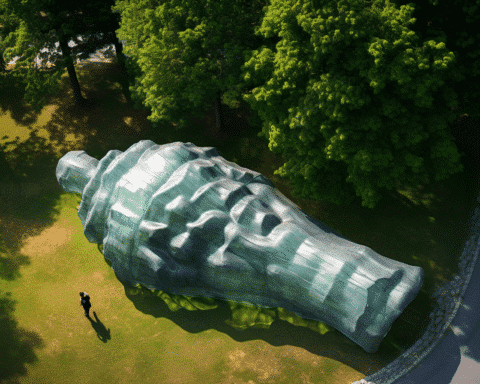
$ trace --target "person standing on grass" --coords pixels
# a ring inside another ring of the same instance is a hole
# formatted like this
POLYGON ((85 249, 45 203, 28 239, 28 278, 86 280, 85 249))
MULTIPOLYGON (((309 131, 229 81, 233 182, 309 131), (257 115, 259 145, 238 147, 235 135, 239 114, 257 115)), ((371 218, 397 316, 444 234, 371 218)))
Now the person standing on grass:
POLYGON ((82 305, 85 311, 85 316, 88 317, 89 317, 89 312, 91 305, 90 301, 90 297, 88 293, 84 292, 80 292, 81 299, 80 300, 80 305, 82 305))

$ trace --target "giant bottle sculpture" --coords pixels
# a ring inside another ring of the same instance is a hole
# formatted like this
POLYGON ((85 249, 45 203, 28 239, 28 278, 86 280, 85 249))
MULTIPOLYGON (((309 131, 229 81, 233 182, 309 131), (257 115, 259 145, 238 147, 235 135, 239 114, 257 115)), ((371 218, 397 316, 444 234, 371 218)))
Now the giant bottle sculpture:
POLYGON ((139 283, 148 288, 178 295, 213 298, 248 303, 267 308, 285 308, 303 318, 316 320, 331 325, 369 353, 375 352, 394 321, 416 296, 423 282, 424 269, 383 257, 369 248, 350 241, 324 224, 304 213, 291 201, 278 191, 269 180, 262 175, 225 160, 214 147, 198 147, 191 143, 178 142, 161 145, 143 139, 125 151, 111 150, 99 161, 82 151, 70 151, 60 159, 56 171, 57 180, 65 191, 82 193, 79 215, 87 238, 92 243, 103 243, 103 253, 119 279, 133 286, 139 283))

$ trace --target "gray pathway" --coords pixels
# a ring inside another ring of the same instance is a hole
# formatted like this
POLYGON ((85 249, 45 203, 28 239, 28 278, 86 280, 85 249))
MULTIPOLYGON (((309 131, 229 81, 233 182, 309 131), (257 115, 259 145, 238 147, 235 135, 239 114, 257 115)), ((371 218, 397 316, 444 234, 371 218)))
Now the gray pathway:
POLYGON ((402 355, 390 364, 379 371, 355 383, 390 384, 480 384, 480 263, 479 259, 480 245, 480 208, 476 207, 471 219, 471 233, 460 258, 459 273, 451 282, 437 291, 434 296, 437 302, 438 309, 430 314, 431 321, 427 330, 420 340, 402 355))
POLYGON ((461 304, 453 320, 436 346, 420 364, 405 376, 395 380, 393 384, 411 384, 415 383, 430 384, 480 384, 480 265, 478 259, 461 304))

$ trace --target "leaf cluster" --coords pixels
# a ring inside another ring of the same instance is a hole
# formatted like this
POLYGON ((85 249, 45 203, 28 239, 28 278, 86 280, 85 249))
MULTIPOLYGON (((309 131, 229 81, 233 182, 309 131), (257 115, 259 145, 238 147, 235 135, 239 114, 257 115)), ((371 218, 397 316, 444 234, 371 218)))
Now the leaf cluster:
MULTIPOLYGON (((194 1, 174 0, 160 3, 144 0, 134 2, 118 1, 114 9, 122 14, 121 28, 116 32, 120 39, 128 42, 124 52, 137 64, 135 84, 131 88, 133 98, 151 108, 152 114, 149 118, 153 123, 164 121, 177 123, 177 129, 184 127, 188 116, 203 115, 219 93, 223 102, 232 108, 238 107, 241 95, 251 89, 251 85, 240 80, 241 68, 245 58, 246 51, 257 47, 268 40, 257 37, 254 32, 267 1, 252 1, 238 0, 227 2, 207 0, 194 1)), ((278 38, 267 42, 272 46, 278 38)))
MULTIPOLYGON (((5 28, 12 31, 2 44, 6 56, 22 52, 29 58, 43 46, 55 40, 55 33, 65 37, 86 33, 104 36, 118 25, 117 36, 127 42, 125 52, 130 58, 127 66, 133 84, 130 88, 137 107, 141 104, 152 111, 149 117, 154 126, 161 121, 176 122, 178 130, 184 127, 189 116, 203 115, 220 95, 223 103, 234 109, 241 99, 248 103, 263 125, 259 136, 269 139, 269 149, 284 156, 287 162, 274 173, 288 179, 294 187, 294 196, 349 205, 358 196, 365 207, 374 208, 385 192, 402 186, 414 186, 429 178, 440 181, 464 169, 450 130, 456 116, 452 110, 460 105, 474 117, 479 116, 478 89, 468 78, 469 72, 478 80, 480 49, 476 48, 470 25, 480 18, 476 13, 480 0, 470 7, 465 1, 455 0, 456 8, 452 9, 445 3, 432 2, 434 30, 417 27, 414 12, 425 20, 425 13, 432 8, 383 0, 257 0, 253 1, 173 0, 159 2, 151 0, 119 0, 109 11, 97 1, 75 2, 60 6, 57 0, 25 1, 0 0, 0 20, 11 14, 5 28), (456 31, 444 21, 449 17, 455 20, 467 14, 466 31, 456 31), (106 11, 97 19, 94 14, 94 7, 106 11), (469 85, 467 92, 461 92, 461 86, 469 85)), ((49 88, 49 84, 32 73, 28 76, 31 94, 49 88)))
POLYGON ((0 5, 0 55, 4 63, 9 61, 18 56, 14 69, 15 75, 21 77, 25 85, 25 98, 37 112, 43 107, 48 97, 57 93, 60 88, 60 78, 68 61, 84 60, 99 49, 111 44, 116 40, 115 30, 119 27, 120 15, 112 11, 113 0, 108 1, 92 0, 84 1, 34 0, 15 1, 11 0, 1 0, 0 5), (71 40, 77 45, 68 52, 59 52, 57 49, 60 39, 67 42, 71 40), (42 62, 52 62, 52 66, 48 71, 35 63, 36 57, 42 62))
POLYGON ((421 42, 416 34, 407 27, 416 21, 411 16, 413 6, 405 5, 398 9, 394 5, 382 0, 367 3, 360 0, 343 0, 318 3, 312 0, 297 0, 281 1, 273 0, 266 13, 259 31, 264 37, 276 34, 283 37, 275 52, 267 48, 259 48, 245 65, 244 78, 268 75, 265 83, 243 98, 259 113, 263 121, 262 136, 268 138, 270 150, 283 154, 288 161, 274 173, 290 180, 294 186, 293 195, 318 200, 322 199, 337 204, 350 204, 357 195, 365 207, 374 208, 386 190, 393 190, 400 183, 404 185, 422 184, 428 175, 438 181, 463 170, 458 151, 449 132, 456 115, 450 110, 458 103, 456 93, 450 85, 462 79, 454 53, 448 50, 445 43, 432 40, 421 42))
POLYGON ((117 34, 128 43, 126 51, 138 65, 136 84, 132 88, 138 100, 151 109, 150 121, 175 121, 181 129, 189 113, 198 114, 220 93, 225 104, 234 107, 243 98, 263 122, 261 136, 269 140, 269 149, 289 160, 274 173, 286 178, 294 185, 294 195, 317 200, 322 199, 337 204, 350 204, 359 196, 364 207, 374 208, 385 192, 403 185, 421 185, 427 177, 440 181, 464 169, 450 129, 456 116, 452 109, 459 105, 457 84, 465 80, 465 57, 459 51, 452 52, 442 37, 425 40, 412 29, 416 21, 412 16, 414 4, 397 6, 387 0, 326 0, 273 0, 268 3, 255 2, 253 6, 244 1, 221 2, 172 0, 160 3, 145 0, 136 2, 119 1, 115 9, 121 13, 122 21, 117 34))

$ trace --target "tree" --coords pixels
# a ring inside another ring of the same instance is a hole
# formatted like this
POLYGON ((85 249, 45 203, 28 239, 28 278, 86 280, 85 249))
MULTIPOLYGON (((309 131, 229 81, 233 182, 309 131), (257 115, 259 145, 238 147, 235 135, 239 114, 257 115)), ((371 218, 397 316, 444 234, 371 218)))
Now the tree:
POLYGON ((439 181, 463 170, 459 154, 450 132, 455 116, 451 109, 458 104, 456 91, 451 86, 462 79, 461 71, 456 64, 457 57, 441 42, 434 40, 419 42, 419 38, 407 27, 416 20, 411 18, 412 6, 398 8, 383 0, 366 1, 358 0, 327 1, 320 4, 312 0, 272 0, 259 31, 265 38, 276 34, 283 37, 275 52, 265 47, 252 51, 244 67, 244 79, 264 79, 264 84, 243 97, 264 121, 261 136, 269 138, 269 149, 290 160, 274 173, 287 178, 294 186, 294 195, 317 200, 322 199, 338 204, 350 204, 357 195, 362 199, 362 206, 374 208, 386 190, 392 190, 400 184, 408 186, 423 184, 426 176, 439 181))
POLYGON ((146 0, 133 3, 120 0, 115 9, 122 13, 122 25, 116 34, 128 42, 126 50, 137 62, 141 72, 133 89, 137 98, 152 108, 151 121, 169 120, 184 125, 182 118, 189 110, 198 113, 221 94, 224 102, 232 107, 242 97, 263 120, 262 136, 270 140, 269 149, 290 160, 274 173, 288 179, 294 187, 293 195, 314 199, 322 199, 338 204, 350 204, 356 196, 361 197, 363 206, 373 208, 381 198, 383 192, 404 185, 422 184, 427 176, 441 181, 464 169, 449 129, 456 116, 451 109, 459 105, 453 85, 464 79, 463 71, 458 64, 458 58, 440 39, 422 41, 407 27, 414 23, 411 5, 399 8, 385 0, 333 0, 320 2, 313 0, 272 0, 270 5, 248 12, 244 1, 216 1, 212 8, 209 1, 165 1, 161 5, 146 0), (217 48, 226 53, 226 62, 213 53, 217 48), (259 22, 262 26, 251 29, 252 25, 259 22), (233 56, 244 60, 232 61, 233 56))
MULTIPOLYGON (((480 117, 480 106, 477 101, 480 100, 480 90, 477 85, 480 81, 480 47, 477 30, 480 19, 480 1, 458 0, 448 1, 430 0, 416 4, 412 16, 417 20, 411 28, 421 39, 434 38, 438 41, 445 43, 448 49, 452 51, 457 59, 457 66, 462 75, 462 80, 450 85, 460 97, 459 105, 456 109, 458 114, 467 114, 471 118, 478 121, 480 117)), ((399 7, 409 2, 406 0, 392 0, 399 7)))
POLYGON ((244 50, 255 48, 262 44, 273 46, 281 38, 264 39, 254 35, 254 29, 261 19, 260 15, 268 2, 257 0, 253 1, 173 0, 159 3, 146 0, 132 2, 119 0, 113 10, 121 13, 121 26, 117 31, 118 38, 128 41, 124 51, 138 65, 135 84, 131 88, 133 100, 151 108, 152 113, 149 118, 155 128, 157 122, 166 121, 176 123, 179 130, 186 125, 187 116, 205 115, 213 104, 216 106, 217 124, 221 124, 221 101, 232 108, 238 107, 241 94, 248 91, 239 79, 244 50))
POLYGON ((58 90, 58 81, 65 66, 68 72, 75 99, 78 105, 83 105, 85 100, 82 95, 74 66, 75 60, 81 60, 86 58, 97 50, 111 44, 115 45, 119 63, 124 69, 124 60, 122 52, 122 46, 116 37, 115 32, 119 25, 120 15, 112 12, 113 0, 107 2, 98 0, 65 2, 61 1, 28 1, 18 2, 11 0, 3 0, 0 4, 0 21, 12 16, 19 21, 15 27, 11 26, 7 31, 2 31, 2 35, 6 37, 2 43, 0 52, 4 51, 9 58, 18 55, 22 56, 15 66, 15 70, 23 70, 26 74, 27 91, 26 99, 33 104, 35 109, 42 108, 47 95, 54 93, 58 90), (34 59, 38 54, 42 60, 51 62, 55 64, 52 70, 42 73, 35 70, 34 59), (61 55, 54 52, 56 42, 60 44, 61 55), (70 48, 68 44, 72 39, 77 45, 74 49, 70 48), (44 54, 39 51, 44 48, 49 49, 44 54))
POLYGON ((11 10, 7 8, 5 4, 4 5, 5 0, 0 0, 0 72, 5 72, 7 64, 5 61, 3 56, 5 48, 4 47, 4 42, 5 36, 8 36, 12 31, 17 29, 20 23, 11 10))
POLYGON ((9 73, 2 73, 0 78, 1 84, 0 83, 2 97, 8 97, 10 92, 4 92, 12 84, 12 80, 24 90, 24 97, 27 102, 31 102, 34 109, 41 109, 40 105, 45 102, 46 98, 51 94, 56 92, 59 88, 59 80, 62 73, 53 73, 47 76, 36 69, 34 63, 33 59, 28 60, 28 58, 34 57, 34 53, 40 50, 45 43, 45 37, 37 33, 30 33, 25 22, 15 15, 12 9, 8 7, 5 1, 1 1, 0 4, 0 37, 0 52, 3 62, 7 63, 15 56, 23 55, 15 67, 15 71, 9 71, 9 73))

